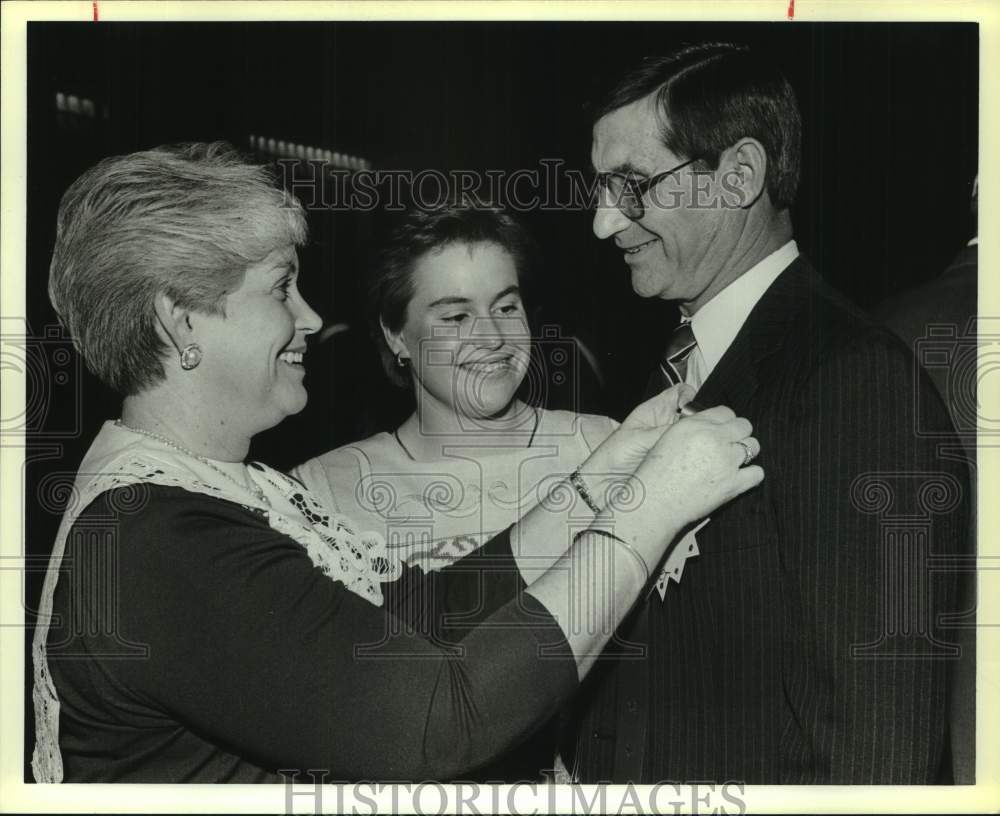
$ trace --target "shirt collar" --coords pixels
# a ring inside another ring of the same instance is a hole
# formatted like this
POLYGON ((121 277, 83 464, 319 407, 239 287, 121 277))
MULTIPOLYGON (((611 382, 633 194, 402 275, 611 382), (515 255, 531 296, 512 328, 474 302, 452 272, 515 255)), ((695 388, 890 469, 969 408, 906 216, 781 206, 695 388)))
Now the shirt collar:
POLYGON ((791 240, 756 264, 730 284, 696 312, 690 320, 691 326, 706 368, 704 372, 705 378, 711 372, 728 349, 756 304, 784 269, 788 267, 799 255, 796 242, 791 240))

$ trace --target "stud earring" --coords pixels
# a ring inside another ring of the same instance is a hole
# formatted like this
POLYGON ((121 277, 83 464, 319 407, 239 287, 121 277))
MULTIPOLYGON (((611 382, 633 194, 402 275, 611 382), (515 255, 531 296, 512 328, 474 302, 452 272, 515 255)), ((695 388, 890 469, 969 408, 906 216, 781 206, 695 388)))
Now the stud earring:
POLYGON ((194 342, 185 346, 180 353, 180 362, 182 369, 187 371, 196 368, 202 360, 202 351, 199 345, 194 342))

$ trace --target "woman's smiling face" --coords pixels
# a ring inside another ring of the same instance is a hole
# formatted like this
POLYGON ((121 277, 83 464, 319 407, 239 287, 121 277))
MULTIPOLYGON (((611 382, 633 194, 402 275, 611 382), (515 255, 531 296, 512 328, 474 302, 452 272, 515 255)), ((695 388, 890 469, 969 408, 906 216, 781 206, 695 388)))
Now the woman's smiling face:
POLYGON ((418 402, 426 396, 464 416, 481 419, 501 415, 511 404, 528 367, 530 354, 530 331, 521 298, 516 264, 510 253, 495 243, 454 243, 424 255, 416 263, 412 272, 413 296, 408 305, 404 327, 398 334, 385 332, 391 349, 410 359, 418 402))
POLYGON ((274 250, 263 259, 248 266, 241 286, 228 294, 224 302, 224 316, 202 315, 198 321, 198 341, 203 350, 203 362, 195 370, 218 407, 251 435, 274 426, 287 416, 300 412, 306 406, 307 396, 303 382, 306 336, 320 329, 321 320, 301 296, 297 286, 298 262, 295 246, 287 245, 274 250))

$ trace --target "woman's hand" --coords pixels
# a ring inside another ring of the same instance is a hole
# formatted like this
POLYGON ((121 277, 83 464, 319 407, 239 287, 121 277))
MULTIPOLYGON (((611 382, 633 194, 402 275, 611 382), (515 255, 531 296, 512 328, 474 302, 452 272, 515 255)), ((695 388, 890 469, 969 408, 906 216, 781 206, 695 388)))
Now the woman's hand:
MULTIPOLYGON (((530 582, 530 591, 559 622, 577 659, 580 677, 591 667, 610 633, 618 626, 638 595, 647 586, 668 547, 687 526, 763 480, 762 468, 743 465, 760 451, 750 423, 724 407, 711 408, 689 417, 675 417, 679 402, 690 398, 690 389, 679 388, 645 403, 612 438, 641 441, 615 449, 633 456, 645 446, 646 454, 633 474, 615 495, 609 495, 610 513, 600 513, 589 530, 577 534, 563 557, 554 562, 543 560, 546 572, 530 582)), ((511 540, 516 552, 526 554, 517 561, 523 577, 531 566, 526 557, 541 540, 559 540, 577 521, 566 511, 552 511, 539 505, 518 525, 521 535, 511 540)), ((619 467, 628 459, 618 459, 619 467)))
POLYGON ((743 465, 759 453, 760 445, 752 435, 752 426, 748 419, 738 417, 728 407, 718 406, 674 422, 658 439, 634 474, 644 493, 643 504, 662 509, 661 513, 670 513, 673 520, 686 525, 705 517, 718 507, 761 482, 765 474, 758 465, 743 465))
POLYGON ((666 430, 680 418, 679 409, 693 398, 695 391, 690 385, 683 384, 667 389, 636 407, 625 420, 598 448, 582 467, 581 472, 593 478, 612 476, 627 476, 633 474, 666 430))

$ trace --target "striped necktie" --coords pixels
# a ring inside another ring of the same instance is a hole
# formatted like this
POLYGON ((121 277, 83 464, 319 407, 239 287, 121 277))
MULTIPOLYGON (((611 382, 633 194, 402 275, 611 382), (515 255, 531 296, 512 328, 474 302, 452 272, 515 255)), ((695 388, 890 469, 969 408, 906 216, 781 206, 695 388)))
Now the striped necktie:
POLYGON ((692 330, 690 321, 684 321, 674 329, 667 347, 660 361, 659 367, 663 378, 663 387, 667 388, 685 382, 687 371, 688 360, 697 343, 692 330))

